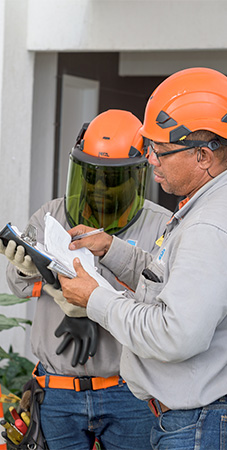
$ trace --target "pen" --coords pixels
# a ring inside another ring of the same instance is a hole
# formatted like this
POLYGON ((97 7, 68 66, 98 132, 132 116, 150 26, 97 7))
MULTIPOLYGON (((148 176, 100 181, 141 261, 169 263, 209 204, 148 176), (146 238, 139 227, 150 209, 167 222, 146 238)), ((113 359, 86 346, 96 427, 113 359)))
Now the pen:
POLYGON ((86 233, 79 235, 74 236, 71 241, 72 242, 76 240, 78 240, 88 236, 100 233, 104 231, 104 228, 99 228, 101 229, 96 229, 86 233))

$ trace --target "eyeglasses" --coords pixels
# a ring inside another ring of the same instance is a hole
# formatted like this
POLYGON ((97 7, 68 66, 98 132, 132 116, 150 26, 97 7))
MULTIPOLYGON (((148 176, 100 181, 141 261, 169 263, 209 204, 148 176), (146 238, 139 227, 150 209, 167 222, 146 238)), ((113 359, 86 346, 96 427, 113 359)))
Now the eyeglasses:
POLYGON ((181 149, 175 149, 170 151, 164 152, 159 152, 154 149, 154 142, 151 142, 148 148, 149 155, 148 153, 147 157, 148 157, 153 153, 158 163, 160 163, 160 162, 159 158, 165 156, 177 153, 194 148, 195 147, 185 147, 181 149))
POLYGON ((177 145, 181 145, 183 146, 186 144, 191 145, 189 147, 185 147, 180 149, 175 149, 170 151, 164 152, 157 152, 154 148, 154 142, 150 140, 150 144, 148 147, 149 155, 147 155, 148 158, 151 154, 153 152, 155 156, 158 163, 160 163, 160 162, 159 158, 165 156, 181 152, 187 150, 195 148, 207 147, 211 150, 213 151, 217 150, 220 146, 221 144, 226 145, 227 143, 226 139, 218 137, 218 138, 210 140, 211 141, 192 140, 188 140, 180 141, 176 142, 177 145))

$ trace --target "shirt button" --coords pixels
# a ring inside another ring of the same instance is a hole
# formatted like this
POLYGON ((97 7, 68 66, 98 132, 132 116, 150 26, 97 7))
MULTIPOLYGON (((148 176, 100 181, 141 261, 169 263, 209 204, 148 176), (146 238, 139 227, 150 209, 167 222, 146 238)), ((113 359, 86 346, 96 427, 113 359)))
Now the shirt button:
POLYGON ((144 284, 140 287, 143 289, 145 289, 145 285, 144 284))

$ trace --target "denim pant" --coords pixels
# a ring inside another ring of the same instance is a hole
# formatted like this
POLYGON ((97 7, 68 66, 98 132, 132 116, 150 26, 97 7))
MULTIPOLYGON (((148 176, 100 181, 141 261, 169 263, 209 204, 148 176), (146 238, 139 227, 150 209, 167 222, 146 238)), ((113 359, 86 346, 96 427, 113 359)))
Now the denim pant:
POLYGON ((153 450, 227 450, 227 395, 205 407, 189 410, 184 410, 168 411, 163 414, 152 423, 151 432, 151 444, 153 450))
MULTIPOLYGON (((126 384, 120 380, 120 385, 94 391, 90 390, 77 392, 72 390, 45 388, 45 394, 43 403, 41 406, 41 423, 42 429, 50 450, 91 450, 96 436, 99 440, 102 448, 109 450, 151 450, 150 441, 150 433, 152 422, 155 418, 151 413, 146 402, 137 399, 129 390, 126 384)), ((38 374, 42 375, 47 374, 40 363, 38 369, 38 374)))

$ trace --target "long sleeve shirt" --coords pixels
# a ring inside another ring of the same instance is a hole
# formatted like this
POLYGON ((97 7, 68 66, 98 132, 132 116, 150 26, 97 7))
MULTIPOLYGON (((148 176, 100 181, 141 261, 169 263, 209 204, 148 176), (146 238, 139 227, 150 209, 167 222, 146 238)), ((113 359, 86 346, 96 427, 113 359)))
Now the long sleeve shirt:
MULTIPOLYGON (((35 289, 36 283, 42 286, 45 281, 38 277, 27 277, 21 276, 15 266, 9 263, 7 269, 7 280, 10 288, 15 295, 22 298, 38 296, 35 315, 33 321, 31 339, 32 350, 34 354, 42 363, 45 369, 49 372, 63 375, 70 375, 75 377, 92 376, 107 377, 119 374, 120 366, 120 359, 122 348, 121 344, 107 331, 103 328, 99 326, 98 335, 98 342, 97 351, 95 355, 89 359, 85 365, 78 365, 72 368, 71 363, 74 346, 73 342, 69 345, 63 353, 59 355, 55 353, 63 338, 57 338, 54 333, 64 317, 64 313, 51 297, 42 290, 38 295, 35 289)), ((171 216, 171 212, 160 206, 146 200, 142 211, 138 219, 131 224, 126 230, 120 233, 120 239, 131 242, 135 247, 139 246, 151 252, 156 246, 155 241, 162 233, 168 220, 171 216)), ((31 218, 29 222, 37 228, 37 239, 42 245, 44 242, 44 216, 49 211, 53 217, 57 219, 66 230, 70 228, 66 219, 64 205, 64 201, 62 198, 53 200, 42 206, 31 218)), ((121 291, 125 289, 117 280, 113 273, 108 269, 99 263, 98 258, 96 258, 95 264, 103 277, 107 279, 114 288, 121 291)))
POLYGON ((136 396, 144 400, 154 397, 172 409, 190 409, 206 405, 219 398, 227 393, 227 278, 226 274, 227 260, 227 210, 226 206, 227 190, 227 171, 205 185, 176 213, 167 227, 164 239, 159 251, 154 254, 130 247, 127 243, 115 238, 108 253, 101 259, 102 264, 109 268, 121 280, 135 290, 135 299, 129 299, 99 287, 91 294, 87 308, 88 316, 110 332, 123 346, 121 361, 121 373, 127 382, 129 387, 136 396), (142 274, 143 268, 148 268, 159 277, 160 282, 155 282, 145 278, 142 274))

